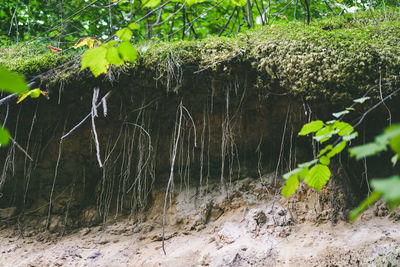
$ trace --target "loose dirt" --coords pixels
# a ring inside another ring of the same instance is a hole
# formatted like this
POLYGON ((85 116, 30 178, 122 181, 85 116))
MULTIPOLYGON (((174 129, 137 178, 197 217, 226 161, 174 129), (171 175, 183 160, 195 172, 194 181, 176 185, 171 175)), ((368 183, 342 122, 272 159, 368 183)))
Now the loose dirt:
POLYGON ((0 231, 0 266, 400 266, 400 225, 393 215, 376 216, 378 208, 374 206, 353 225, 342 221, 334 225, 329 221, 315 220, 321 217, 318 212, 294 211, 286 208, 286 203, 279 196, 273 197, 263 189, 264 184, 251 179, 246 179, 234 184, 231 192, 225 192, 217 186, 208 186, 208 192, 201 197, 194 188, 186 189, 175 195, 168 211, 165 241, 166 256, 163 252, 161 239, 162 205, 162 192, 155 192, 156 197, 152 208, 142 216, 134 219, 123 218, 109 222, 105 228, 101 226, 71 230, 61 238, 57 233, 42 232, 35 234, 24 233, 24 238, 17 229, 6 228, 0 231))

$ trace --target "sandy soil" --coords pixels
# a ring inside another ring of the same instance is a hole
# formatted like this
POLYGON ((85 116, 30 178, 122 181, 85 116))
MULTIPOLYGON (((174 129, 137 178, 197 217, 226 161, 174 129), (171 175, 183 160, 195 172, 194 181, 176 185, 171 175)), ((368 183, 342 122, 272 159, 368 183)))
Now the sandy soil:
MULTIPOLYGON (((7 229, 0 231, 0 266, 400 266, 400 223, 386 217, 376 217, 371 210, 353 225, 343 222, 333 225, 329 222, 316 224, 310 221, 295 223, 291 213, 277 202, 272 199, 259 198, 255 200, 250 194, 240 196, 240 205, 220 213, 213 211, 209 221, 195 218, 199 211, 193 208, 183 195, 178 195, 168 218, 165 247, 167 255, 163 254, 161 239, 161 217, 158 209, 150 211, 146 219, 139 221, 123 219, 108 225, 104 231, 100 226, 76 230, 62 237, 45 232, 28 237, 21 237, 15 230, 7 229)), ((224 202, 222 198, 213 203, 214 206, 224 202)), ((197 203, 197 207, 208 207, 197 203)), ((192 192, 185 192, 187 197, 192 192)), ((238 188, 244 187, 242 183, 238 188)))

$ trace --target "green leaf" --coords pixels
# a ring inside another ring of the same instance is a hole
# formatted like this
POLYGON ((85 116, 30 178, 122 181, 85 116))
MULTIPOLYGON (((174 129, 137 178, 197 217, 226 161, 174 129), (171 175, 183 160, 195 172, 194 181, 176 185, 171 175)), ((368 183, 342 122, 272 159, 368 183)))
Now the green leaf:
POLYGON ((298 175, 299 178, 302 179, 303 179, 308 175, 309 169, 308 167, 304 167, 300 173, 298 175))
POLYGON ((318 162, 318 159, 314 159, 314 160, 299 164, 298 163, 298 167, 303 168, 305 167, 309 167, 314 164, 318 162))
POLYGON ((330 160, 329 157, 325 156, 322 156, 319 160, 321 164, 325 165, 329 165, 330 164, 330 160))
POLYGON ((29 91, 32 93, 30 93, 30 97, 33 98, 38 98, 40 96, 41 92, 42 91, 38 88, 34 89, 29 91))
POLYGON ((287 179, 283 188, 282 189, 282 195, 286 198, 287 198, 294 194, 297 190, 299 186, 299 182, 298 175, 296 174, 294 174, 287 179))
POLYGON ((289 172, 284 174, 283 177, 285 179, 287 179, 292 176, 299 173, 304 169, 302 168, 297 168, 289 172))
POLYGON ((146 1, 143 1, 144 5, 143 3, 143 7, 147 7, 152 8, 158 6, 161 2, 161 0, 150 0, 146 1))
POLYGON ((324 165, 318 164, 311 168, 311 169, 305 179, 305 182, 311 187, 317 189, 319 192, 323 186, 327 183, 331 175, 331 173, 328 167, 324 165))
POLYGON ((322 136, 327 135, 332 132, 334 131, 334 129, 333 124, 329 125, 328 125, 322 128, 316 132, 315 136, 322 136))
POLYGON ((124 61, 134 62, 137 58, 138 53, 134 46, 129 42, 127 41, 122 41, 118 48, 118 51, 124 61))
POLYGON ((112 47, 117 43, 119 42, 117 40, 113 40, 108 42, 107 41, 106 47, 108 48, 112 47))
POLYGON ((367 100, 371 98, 369 97, 363 97, 353 100, 353 102, 358 103, 363 103, 367 100))
POLYGON ((346 110, 343 111, 335 113, 332 113, 333 116, 337 118, 338 118, 346 114, 350 113, 350 111, 346 110))
POLYGON ((322 149, 318 155, 318 157, 319 157, 326 153, 327 151, 332 149, 334 147, 331 145, 327 145, 326 147, 322 149))
POLYGON ((133 34, 131 30, 128 28, 123 28, 119 30, 114 34, 121 40, 124 41, 128 41, 132 38, 133 34))
POLYGON ((124 60, 122 60, 120 56, 117 48, 115 47, 111 47, 107 50, 106 54, 106 58, 108 62, 117 66, 119 65, 123 65, 124 64, 124 60))
POLYGON ((342 139, 346 141, 349 141, 354 139, 358 136, 358 132, 353 132, 352 134, 344 136, 343 137, 342 139))
POLYGON ((23 76, 14 72, 12 72, 3 67, 0 66, 0 89, 7 91, 7 92, 20 94, 26 92, 28 89, 28 87, 23 76))
POLYGON ((382 193, 382 196, 383 200, 389 203, 392 202, 399 202, 400 200, 400 176, 396 175, 389 178, 383 179, 375 179, 371 180, 371 185, 374 189, 374 190, 382 193))
POLYGON ((318 121, 313 121, 304 125, 299 133, 299 135, 306 135, 310 133, 315 132, 321 129, 325 124, 320 120, 316 120, 318 121))
POLYGON ((400 135, 396 136, 390 139, 389 143, 392 150, 396 153, 398 154, 396 155, 400 155, 400 135))
POLYGON ((314 139, 322 144, 324 142, 329 140, 333 135, 338 133, 339 131, 340 130, 335 130, 335 128, 333 124, 329 125, 328 125, 316 132, 314 139))
POLYGON ((132 30, 138 30, 139 29, 139 25, 135 23, 131 23, 127 26, 132 30))
POLYGON ((204 0, 185 0, 185 4, 189 7, 195 4, 201 3, 206 1, 204 0))
POLYGON ((390 139, 400 135, 400 124, 395 124, 385 129, 384 133, 376 137, 375 138, 375 142, 379 143, 386 146, 388 143, 389 145, 390 139))
POLYGON ((379 143, 368 143, 368 144, 357 146, 349 149, 350 154, 352 157, 355 156, 357 160, 374 155, 378 154, 379 152, 387 150, 386 149, 386 145, 383 145, 379 143))
POLYGON ((10 138, 10 134, 9 134, 8 130, 0 126, 0 145, 2 146, 6 146, 9 142, 10 138))
POLYGON ((246 5, 247 1, 248 0, 231 0, 232 3, 237 6, 241 7, 245 5, 246 5))
POLYGON ((346 147, 347 143, 347 141, 342 141, 336 145, 327 155, 328 158, 331 158, 337 154, 338 154, 346 147))
POLYGON ((377 201, 381 196, 382 194, 381 192, 377 192, 375 191, 356 208, 351 211, 349 215, 349 219, 351 223, 354 223, 358 216, 371 205, 377 201))
MULTIPOLYGON (((340 131, 338 130, 333 130, 335 131, 330 131, 325 135, 320 135, 322 132, 321 130, 321 132, 317 132, 316 136, 313 137, 313 139, 314 139, 322 144, 323 143, 329 140, 333 135, 338 133, 340 131)), ((324 132, 325 132, 324 130, 323 133, 324 132)))
POLYGON ((333 125, 334 128, 338 130, 339 130, 338 135, 341 136, 347 135, 353 132, 354 130, 354 129, 349 123, 338 121, 336 121, 333 125))
POLYGON ((101 74, 103 74, 107 72, 109 65, 109 63, 106 58, 107 49, 105 47, 99 46, 101 47, 96 47, 92 49, 87 50, 83 55, 81 61, 81 68, 82 70, 89 67, 95 77, 97 77, 101 74))

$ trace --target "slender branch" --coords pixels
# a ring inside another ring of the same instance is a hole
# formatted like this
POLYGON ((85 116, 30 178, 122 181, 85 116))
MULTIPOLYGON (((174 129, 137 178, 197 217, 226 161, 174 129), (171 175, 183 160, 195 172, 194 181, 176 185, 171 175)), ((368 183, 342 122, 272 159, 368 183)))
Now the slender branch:
POLYGON ((382 104, 388 99, 395 95, 396 93, 400 91, 400 88, 387 95, 385 98, 382 99, 372 107, 369 109, 364 113, 363 114, 355 125, 353 125, 353 128, 355 128, 360 125, 367 115, 372 111, 382 104))
POLYGON ((232 11, 227 21, 224 25, 219 33, 218 37, 219 36, 221 36, 226 29, 230 22, 237 8, 236 6, 235 6, 232 11))

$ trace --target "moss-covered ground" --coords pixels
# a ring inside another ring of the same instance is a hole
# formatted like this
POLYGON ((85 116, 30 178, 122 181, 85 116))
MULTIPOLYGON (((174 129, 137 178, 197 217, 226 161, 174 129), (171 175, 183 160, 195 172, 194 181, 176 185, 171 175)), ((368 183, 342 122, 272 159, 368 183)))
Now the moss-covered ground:
MULTIPOLYGON (((203 40, 172 42, 153 42, 137 45, 140 55, 137 62, 123 67, 110 69, 122 79, 129 73, 134 73, 135 79, 143 79, 143 73, 152 74, 146 79, 170 81, 178 71, 183 75, 221 75, 225 78, 240 76, 241 68, 250 68, 255 75, 253 87, 261 88, 266 92, 282 92, 296 96, 300 95, 308 99, 329 99, 338 101, 357 97, 370 90, 376 93, 381 89, 386 92, 393 90, 399 84, 400 62, 400 31, 399 12, 394 10, 362 12, 317 20, 308 25, 299 22, 279 23, 266 27, 262 27, 231 37, 211 37, 203 40)), ((28 79, 42 79, 42 85, 50 89, 61 82, 65 85, 70 81, 78 79, 96 80, 88 71, 79 71, 79 58, 83 51, 68 50, 58 54, 51 52, 46 46, 18 45, 8 48, 0 48, 0 63, 15 71, 25 74, 28 79)), ((180 90, 178 85, 172 90, 180 90)), ((165 85, 170 82, 160 82, 165 85)), ((101 77, 96 79, 105 80, 101 77)))

